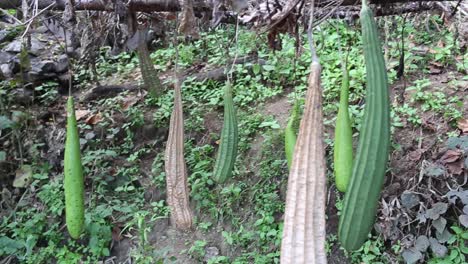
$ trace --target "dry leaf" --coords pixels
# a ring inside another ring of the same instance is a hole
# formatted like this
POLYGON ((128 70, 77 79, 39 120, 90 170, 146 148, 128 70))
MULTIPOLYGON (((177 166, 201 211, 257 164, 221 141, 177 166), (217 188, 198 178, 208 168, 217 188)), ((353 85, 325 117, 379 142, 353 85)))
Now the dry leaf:
POLYGON ((76 110, 75 112, 76 120, 79 120, 91 113, 91 111, 87 110, 76 110))
POLYGON ((439 40, 437 44, 437 47, 442 48, 446 47, 445 46, 445 43, 441 40, 439 40))
POLYGON ((413 151, 409 153, 409 156, 410 160, 415 161, 419 161, 423 153, 424 152, 420 149, 413 151))
POLYGON ((182 7, 181 18, 179 23, 178 32, 182 33, 186 36, 190 36, 195 39, 199 39, 200 38, 198 29, 197 20, 194 14, 193 7, 193 0, 183 0, 182 3, 182 7))
POLYGON ((170 12, 160 12, 163 17, 164 15, 165 20, 176 20, 177 16, 176 13, 170 12))
POLYGON ((125 98, 124 98, 121 106, 124 111, 128 110, 131 106, 135 105, 139 100, 140 99, 134 96, 129 96, 125 98))
POLYGON ((89 117, 85 120, 86 123, 90 125, 94 125, 100 122, 101 120, 102 122, 102 115, 99 111, 99 113, 93 115, 89 117))
POLYGON ((15 174, 16 174, 15 178, 13 182, 13 186, 17 188, 27 188, 32 179, 33 173, 32 169, 30 165, 24 165, 17 169, 15 174))
POLYGON ((120 227, 116 225, 112 228, 112 237, 113 241, 117 241, 117 242, 122 240, 121 231, 120 227))
POLYGON ((456 162, 450 163, 446 165, 447 168, 450 173, 454 175, 461 175, 463 171, 464 167, 463 160, 459 160, 456 162))
POLYGON ((458 121, 458 127, 462 132, 464 134, 468 134, 468 119, 462 119, 458 121))
POLYGON ((430 74, 438 74, 442 73, 442 68, 438 67, 439 66, 434 66, 432 62, 429 66, 429 70, 430 74))
POLYGON ((460 157, 462 153, 460 151, 456 150, 447 150, 444 154, 440 159, 440 161, 444 164, 451 163, 457 161, 460 157))

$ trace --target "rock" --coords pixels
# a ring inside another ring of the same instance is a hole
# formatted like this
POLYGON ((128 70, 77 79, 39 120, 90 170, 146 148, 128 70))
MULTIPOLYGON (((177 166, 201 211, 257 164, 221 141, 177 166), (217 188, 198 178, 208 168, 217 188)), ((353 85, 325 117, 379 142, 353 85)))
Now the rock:
POLYGON ((204 261, 207 262, 211 259, 216 257, 219 256, 219 249, 217 247, 211 246, 212 247, 208 247, 205 249, 206 253, 204 257, 204 261))
POLYGON ((21 67, 20 63, 19 58, 15 57, 11 59, 8 64, 11 71, 13 75, 19 73, 21 71, 21 67))
POLYGON ((69 84, 70 80, 70 75, 66 73, 58 76, 57 79, 59 84, 58 89, 58 93, 61 95, 68 95, 69 84))
POLYGON ((27 73, 26 77, 26 81, 31 82, 38 82, 57 78, 57 74, 53 72, 54 73, 50 73, 38 74, 38 73, 34 71, 31 71, 27 73))
POLYGON ((10 68, 9 64, 1 64, 0 67, 0 71, 3 79, 4 78, 8 78, 12 77, 12 72, 10 68))
POLYGON ((21 43, 19 40, 15 40, 6 46, 4 50, 8 52, 20 53, 21 51, 22 44, 21 43))
POLYGON ((22 105, 28 105, 32 103, 33 101, 33 93, 30 89, 18 88, 11 91, 11 95, 15 103, 18 103, 22 105))
POLYGON ((0 51, 0 64, 4 64, 9 62, 9 61, 15 56, 10 53, 1 51, 0 51))
MULTIPOLYGON (((43 34, 49 31, 49 29, 44 25, 40 25, 42 26, 39 26, 35 29, 34 30, 35 33, 39 33, 43 34)), ((44 24, 46 23, 45 21, 44 24)))
POLYGON ((45 47, 46 45, 40 40, 35 37, 34 36, 31 40, 31 47, 29 51, 28 52, 33 55, 35 56, 39 56, 44 50, 45 52, 45 47))
POLYGON ((8 37, 8 31, 6 30, 0 30, 0 43, 2 43, 8 41, 7 39, 8 37))
POLYGON ((125 238, 120 241, 113 242, 113 246, 110 254, 116 258, 111 261, 115 261, 115 263, 126 263, 129 257, 129 253, 130 251, 133 247, 132 240, 127 238, 125 238))
POLYGON ((44 75, 48 73, 55 73, 56 71, 56 65, 54 61, 49 60, 45 60, 37 63, 31 63, 31 71, 35 72, 39 75, 44 75))
POLYGON ((69 60, 67 55, 63 54, 61 55, 60 55, 57 61, 56 68, 56 72, 58 73, 62 73, 67 71, 69 66, 69 60))
POLYGON ((51 18, 44 20, 43 23, 44 25, 48 30, 50 32, 57 37, 63 39, 65 36, 64 30, 62 26, 60 24, 59 19, 51 18))

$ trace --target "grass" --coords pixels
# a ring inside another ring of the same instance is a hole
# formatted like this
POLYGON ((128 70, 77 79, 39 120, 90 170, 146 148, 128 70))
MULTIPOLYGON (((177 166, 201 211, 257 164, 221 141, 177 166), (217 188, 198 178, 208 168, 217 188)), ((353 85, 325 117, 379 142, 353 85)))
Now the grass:
MULTIPOLYGON (((306 51, 296 59, 294 39, 288 36, 282 36, 283 50, 273 52, 266 47, 265 36, 259 36, 249 31, 241 30, 238 45, 228 45, 234 34, 232 27, 224 27, 202 35, 199 41, 179 44, 179 64, 183 70, 195 64, 206 64, 215 67, 226 66, 228 58, 255 52, 267 63, 262 66, 253 62, 250 68, 240 65, 234 67, 234 98, 239 120, 239 152, 232 179, 220 187, 214 184, 212 173, 219 134, 205 127, 205 114, 214 111, 219 117, 222 112, 222 83, 213 81, 197 82, 189 79, 182 86, 186 133, 185 152, 189 174, 190 196, 197 213, 196 230, 221 234, 218 245, 231 249, 211 259, 208 263, 279 263, 279 247, 281 240, 284 199, 288 174, 283 149, 283 132, 275 119, 260 112, 261 106, 280 96, 287 96, 291 99, 304 97, 310 57, 306 43, 302 43, 306 51), (254 145, 256 139, 262 141, 259 147, 254 145)), ((163 199, 148 200, 151 190, 165 191, 165 175, 163 162, 164 136, 145 141, 136 136, 138 130, 150 122, 159 130, 167 127, 172 109, 173 91, 169 90, 158 98, 148 96, 126 110, 120 106, 124 98, 135 95, 126 93, 97 102, 90 102, 84 106, 102 115, 102 120, 94 126, 80 121, 83 163, 86 177, 86 231, 78 241, 68 239, 63 222, 64 212, 61 165, 51 163, 43 154, 47 150, 39 145, 38 151, 25 151, 24 161, 33 167, 32 181, 20 199, 16 193, 17 203, 3 214, 0 223, 0 257, 5 258, 12 257, 23 263, 48 263, 52 258, 59 263, 96 263, 111 255, 110 248, 113 237, 123 236, 136 242, 130 254, 136 263, 160 263, 174 259, 158 248, 152 247, 148 237, 158 220, 168 216, 169 210, 163 199)), ((341 22, 332 21, 322 27, 316 39, 320 43, 318 52, 323 66, 322 78, 325 121, 327 127, 333 126, 336 116, 341 77, 340 63, 343 56, 339 48, 348 51, 351 83, 350 98, 350 110, 355 131, 359 131, 362 116, 365 73, 358 30, 341 22)), ((405 89, 412 94, 409 102, 395 107, 392 116, 393 129, 403 127, 403 121, 419 127, 422 123, 422 114, 426 112, 436 113, 452 124, 462 116, 460 98, 450 98, 442 92, 430 89, 430 81, 425 77, 405 89)), ((460 64, 453 59, 458 56, 457 42, 448 31, 444 30, 429 36, 407 20, 405 35, 411 35, 414 46, 407 51, 405 58, 407 74, 414 74, 428 71, 428 61, 434 61, 447 67, 455 64, 460 71, 460 64), (414 52, 418 45, 433 45, 440 41, 446 44, 437 46, 436 52, 424 57, 414 52)), ((97 66, 100 79, 118 74, 128 79, 138 65, 135 55, 126 53, 110 58, 104 49, 97 66)), ((391 251, 380 237, 372 237, 361 249, 348 255, 354 263, 387 263, 385 251, 391 251)), ((169 44, 152 53, 151 57, 159 71, 172 70, 175 53, 173 45, 169 44)), ((397 35, 389 35, 387 46, 390 83, 396 82, 395 63, 399 58, 397 35)), ((206 247, 214 242, 196 238, 187 248, 185 253, 195 261, 201 262, 206 254, 206 247)), ((61 104, 53 92, 54 84, 48 83, 36 88, 43 106, 61 104)), ((38 145, 41 140, 33 126, 32 131, 25 132, 5 121, 3 129, 34 136, 30 139, 38 145)), ((7 95, 14 83, 3 83, 0 89, 3 105, 15 106, 7 95)), ((1 108, 0 120, 14 119, 6 106, 1 108)), ((80 82, 86 81, 87 72, 81 69, 75 77, 80 82)), ((328 238, 329 249, 340 244, 335 235, 328 238)), ((64 123, 59 120, 46 126, 63 128, 64 123)), ((457 234, 454 246, 467 240, 457 234)), ((328 133, 325 140, 330 148, 333 143, 328 133)), ((442 24, 441 20, 434 18, 432 26, 442 24)), ((398 255, 400 251, 394 247, 392 255, 398 255)), ((401 19, 396 19, 396 24, 401 25, 401 19)))

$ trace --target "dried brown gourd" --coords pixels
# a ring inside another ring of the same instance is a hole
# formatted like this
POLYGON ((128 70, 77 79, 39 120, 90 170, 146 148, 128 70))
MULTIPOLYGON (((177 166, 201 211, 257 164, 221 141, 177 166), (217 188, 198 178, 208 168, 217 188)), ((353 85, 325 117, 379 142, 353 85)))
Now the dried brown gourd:
POLYGON ((189 204, 189 193, 187 175, 186 164, 184 158, 184 131, 183 116, 180 84, 177 80, 175 85, 174 106, 170 121, 169 134, 166 147, 165 158, 165 164, 167 196, 167 200, 168 204, 171 209, 171 222, 177 229, 186 230, 191 228, 193 223, 193 214, 189 204))
POLYGON ((305 263, 309 264, 320 263, 326 263, 325 242, 325 209, 326 185, 325 146, 323 140, 322 91, 320 85, 321 64, 315 59, 311 65, 311 72, 309 76, 305 107, 300 126, 289 175, 281 250, 280 262, 284 264, 295 263, 305 263))

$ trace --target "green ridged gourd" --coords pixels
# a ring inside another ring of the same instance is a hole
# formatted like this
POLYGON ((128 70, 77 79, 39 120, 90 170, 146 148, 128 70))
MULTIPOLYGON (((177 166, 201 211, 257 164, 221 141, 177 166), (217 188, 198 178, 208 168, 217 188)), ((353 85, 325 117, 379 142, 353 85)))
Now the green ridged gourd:
POLYGON ((335 129, 334 158, 334 164, 335 180, 337 188, 340 192, 345 192, 352 174, 353 156, 352 131, 351 121, 349 117, 348 105, 349 95, 349 74, 344 62, 343 67, 343 73, 342 86, 340 94, 340 100, 335 129))
POLYGON ((80 146, 77 124, 74 107, 74 101, 72 96, 69 96, 67 102, 67 119, 66 138, 64 158, 64 181, 65 203, 65 213, 67 229, 71 237, 75 239, 78 239, 83 229, 84 221, 84 182, 82 165, 81 161, 80 146))
POLYGON ((238 137, 238 126, 235 108, 234 107, 232 92, 232 86, 230 82, 227 82, 224 88, 224 120, 223 127, 221 133, 220 143, 216 161, 214 171, 214 179, 219 183, 224 183, 227 179, 231 177, 237 155, 238 137))
POLYGON ((300 110, 299 102, 297 101, 296 101, 293 107, 292 113, 285 129, 285 152, 287 160, 288 168, 290 169, 291 167, 293 156, 295 146, 297 138, 297 133, 299 126, 300 118, 299 114, 300 110))
POLYGON ((366 103, 363 122, 361 126, 359 142, 354 162, 352 176, 344 200, 344 204, 339 225, 339 239, 343 247, 349 251, 359 249, 367 239, 368 235, 372 228, 377 210, 378 203, 384 180, 388 158, 390 142, 390 116, 388 82, 382 48, 373 14, 366 1, 362 1, 362 7, 360 15, 362 27, 362 37, 367 78, 366 84, 367 88, 366 103))

